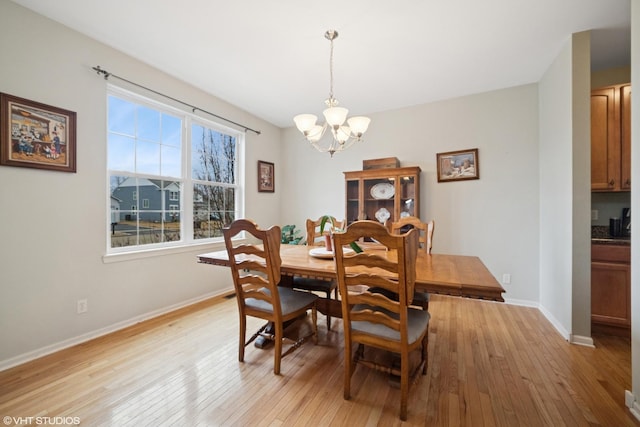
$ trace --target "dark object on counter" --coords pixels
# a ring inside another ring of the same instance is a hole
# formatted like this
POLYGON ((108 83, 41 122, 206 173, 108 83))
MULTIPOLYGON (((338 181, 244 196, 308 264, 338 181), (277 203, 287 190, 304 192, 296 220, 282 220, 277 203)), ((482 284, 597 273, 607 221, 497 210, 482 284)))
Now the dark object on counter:
POLYGON ((620 235, 624 237, 630 237, 631 235, 631 217, 630 208, 623 208, 622 213, 621 226, 621 230, 620 235))
POLYGON ((612 237, 620 237, 621 235, 621 222, 620 218, 614 217, 615 218, 610 218, 610 228, 609 232, 612 237))

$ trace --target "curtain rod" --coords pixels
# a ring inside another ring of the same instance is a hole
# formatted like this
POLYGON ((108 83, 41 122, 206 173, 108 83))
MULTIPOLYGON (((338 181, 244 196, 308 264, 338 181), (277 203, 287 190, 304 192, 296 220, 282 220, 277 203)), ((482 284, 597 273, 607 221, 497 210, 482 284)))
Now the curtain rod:
POLYGON ((91 67, 97 72, 98 75, 103 75, 105 80, 108 80, 109 77, 113 77, 161 96, 170 99, 183 105, 187 106, 191 108, 193 113, 197 110, 210 115, 217 118, 233 124, 244 129, 245 133, 250 130, 260 136, 261 131, 255 130, 251 128, 220 116, 172 97, 159 92, 121 77, 111 73, 105 70, 100 68, 100 66, 95 67, 91 67))

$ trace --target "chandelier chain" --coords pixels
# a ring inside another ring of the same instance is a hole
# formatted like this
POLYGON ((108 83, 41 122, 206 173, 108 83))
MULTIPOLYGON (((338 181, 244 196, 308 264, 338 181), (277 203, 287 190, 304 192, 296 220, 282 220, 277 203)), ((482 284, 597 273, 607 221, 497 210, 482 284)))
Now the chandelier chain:
POLYGON ((333 101, 334 98, 333 93, 333 46, 334 48, 333 38, 330 38, 330 84, 329 101, 333 101))

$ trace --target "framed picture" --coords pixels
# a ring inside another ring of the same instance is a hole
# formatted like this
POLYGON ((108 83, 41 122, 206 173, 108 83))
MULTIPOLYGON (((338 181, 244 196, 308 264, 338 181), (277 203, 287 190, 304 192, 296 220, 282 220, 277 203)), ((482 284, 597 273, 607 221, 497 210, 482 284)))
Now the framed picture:
POLYGON ((274 163, 267 162, 263 161, 258 161, 258 192, 274 192, 275 185, 274 176, 274 163))
POLYGON ((441 153, 437 153, 437 172, 438 182, 444 182, 479 179, 478 149, 463 150, 441 153))
POLYGON ((68 172, 76 172, 76 113, 66 110, 6 94, 0 92, 0 165, 36 168, 68 172))

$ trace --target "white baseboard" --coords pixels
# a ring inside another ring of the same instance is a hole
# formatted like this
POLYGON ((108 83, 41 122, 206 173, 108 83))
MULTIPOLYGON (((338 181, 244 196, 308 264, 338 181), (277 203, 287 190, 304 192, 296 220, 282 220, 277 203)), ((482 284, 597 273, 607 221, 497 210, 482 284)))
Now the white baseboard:
POLYGON ((542 306, 537 307, 547 319, 561 335, 566 341, 572 342, 571 335, 553 315, 547 310, 542 306))
POLYGON ((635 417, 637 419, 640 421, 640 402, 638 402, 635 398, 634 394, 630 391, 629 390, 625 390, 625 403, 627 407, 628 407, 630 411, 635 417))
POLYGON ((226 294, 228 290, 223 292, 207 294, 143 314, 108 326, 100 329, 96 330, 65 340, 1 361, 0 362, 0 371, 2 371, 27 362, 88 341, 125 328, 138 323, 202 301, 210 298, 226 294))
POLYGON ((571 334, 570 339, 569 341, 573 344, 580 345, 588 347, 595 348, 595 345, 592 337, 591 337, 576 335, 571 334))
POLYGON ((528 300, 522 300, 506 298, 504 303, 512 305, 530 307, 535 308, 539 308, 539 304, 537 302, 528 300))
POLYGON ((594 342, 591 337, 570 334, 569 332, 565 330, 555 317, 537 302, 535 301, 511 299, 505 299, 505 303, 512 305, 522 306, 534 308, 537 308, 562 336, 566 340, 573 344, 596 348, 595 347, 594 342))

